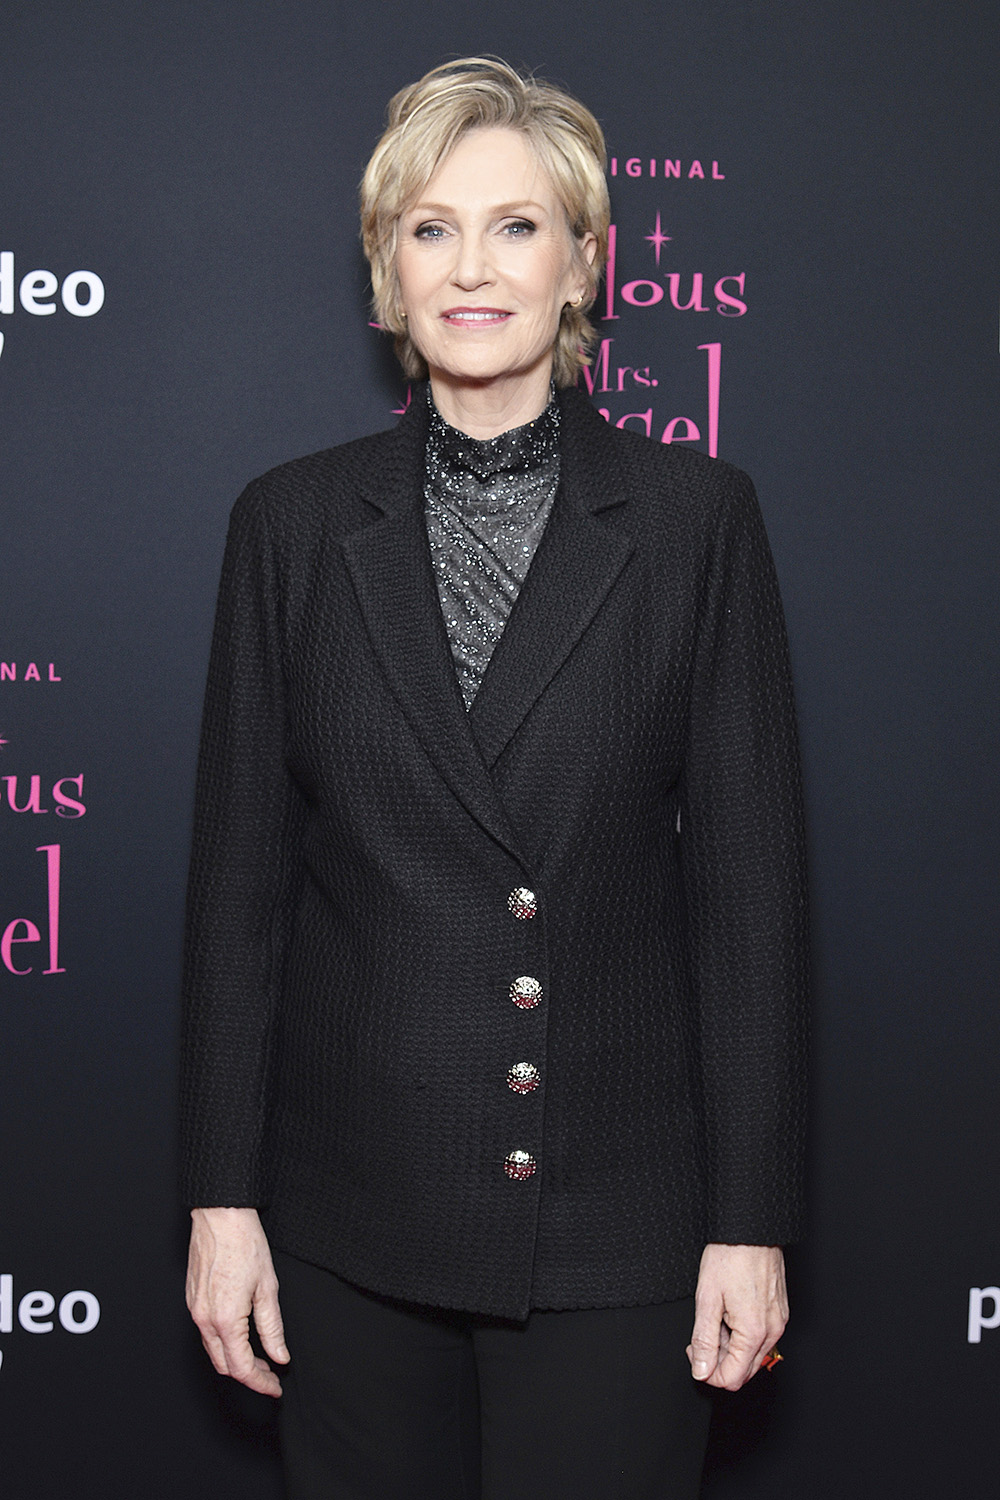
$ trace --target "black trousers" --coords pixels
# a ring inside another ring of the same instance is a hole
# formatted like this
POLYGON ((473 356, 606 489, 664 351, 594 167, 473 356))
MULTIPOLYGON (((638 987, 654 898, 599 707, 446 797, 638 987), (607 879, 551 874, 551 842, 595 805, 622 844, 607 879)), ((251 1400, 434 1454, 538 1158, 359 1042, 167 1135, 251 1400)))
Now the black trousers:
POLYGON ((281 1427, 288 1500, 697 1500, 711 1406, 710 1393, 692 1380, 685 1351, 692 1327, 693 1299, 642 1307, 532 1313, 525 1325, 402 1304, 358 1289, 325 1271, 281 1253, 274 1256, 291 1363, 283 1372, 281 1427))

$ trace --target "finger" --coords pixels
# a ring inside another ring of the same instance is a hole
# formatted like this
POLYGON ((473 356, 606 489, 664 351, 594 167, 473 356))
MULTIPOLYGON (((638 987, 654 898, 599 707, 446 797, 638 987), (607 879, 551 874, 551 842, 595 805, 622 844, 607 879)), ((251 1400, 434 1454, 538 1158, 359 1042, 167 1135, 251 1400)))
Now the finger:
POLYGON ((740 1389, 756 1370, 768 1345, 764 1333, 755 1334, 740 1330, 732 1330, 727 1346, 720 1359, 713 1383, 732 1391, 740 1389))
POLYGON ((277 1374, 263 1359, 255 1358, 251 1369, 242 1376, 238 1378, 242 1384, 260 1394, 278 1399, 283 1392, 280 1380, 277 1374))
MULTIPOLYGON (((240 1319, 224 1320, 213 1314, 204 1306, 195 1303, 191 1309, 192 1318, 198 1328, 203 1346, 215 1370, 222 1375, 230 1375, 229 1346, 238 1343, 241 1325, 240 1319)), ((244 1332, 246 1328, 245 1318, 241 1324, 244 1332)))
POLYGON ((253 1313, 256 1330, 264 1351, 270 1358, 278 1363, 284 1364, 289 1362, 290 1356, 285 1340, 282 1320, 278 1298, 278 1288, 275 1284, 259 1290, 254 1302, 253 1313))
POLYGON ((231 1378, 264 1395, 279 1397, 283 1391, 277 1375, 264 1360, 254 1356, 248 1338, 242 1346, 237 1339, 225 1342, 218 1332, 202 1331, 202 1342, 216 1373, 231 1378))
POLYGON ((784 1330, 783 1323, 777 1332, 773 1333, 769 1331, 765 1338, 761 1347, 753 1359, 747 1380, 753 1378, 763 1366, 770 1352, 776 1348, 784 1330))
POLYGON ((281 1393, 280 1380, 267 1361, 255 1355, 249 1340, 248 1320, 244 1319, 238 1326, 220 1331, 225 1363, 221 1372, 252 1389, 263 1394, 278 1397, 281 1393))
POLYGON ((787 1309, 784 1315, 780 1315, 770 1322, 760 1350, 755 1358, 751 1372, 751 1376, 756 1375, 767 1359, 771 1351, 775 1350, 784 1334, 787 1326, 787 1309))
POLYGON ((202 1330, 201 1335, 202 1344, 216 1372, 222 1375, 228 1375, 229 1371, 224 1347, 221 1340, 216 1334, 202 1330))
POLYGON ((692 1375, 695 1380, 708 1380, 715 1370, 719 1360, 722 1324, 720 1312, 707 1306, 697 1306, 691 1342, 687 1351, 691 1365, 692 1375))
POLYGON ((218 1331, 223 1347, 226 1365, 225 1373, 242 1382, 252 1369, 256 1357, 251 1346, 249 1336, 249 1318, 244 1318, 232 1324, 220 1327, 218 1331))

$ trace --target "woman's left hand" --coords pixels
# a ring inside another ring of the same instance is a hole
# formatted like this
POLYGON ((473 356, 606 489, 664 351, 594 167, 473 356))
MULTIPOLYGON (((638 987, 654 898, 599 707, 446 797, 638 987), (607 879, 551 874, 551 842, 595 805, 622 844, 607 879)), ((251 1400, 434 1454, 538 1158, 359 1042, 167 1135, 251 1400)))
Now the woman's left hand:
POLYGON ((695 1298, 696 1312, 692 1340, 687 1350, 694 1379, 735 1392, 757 1372, 764 1358, 781 1336, 789 1319, 783 1253, 778 1246, 708 1244, 703 1252, 695 1298))

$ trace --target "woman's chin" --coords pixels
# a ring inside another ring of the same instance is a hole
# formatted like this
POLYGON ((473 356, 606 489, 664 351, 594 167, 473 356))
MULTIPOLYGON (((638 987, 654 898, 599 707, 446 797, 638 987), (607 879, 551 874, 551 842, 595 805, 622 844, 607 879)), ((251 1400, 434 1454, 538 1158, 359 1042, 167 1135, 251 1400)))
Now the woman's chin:
POLYGON ((522 381, 529 382, 544 376, 547 380, 551 365, 551 354, 528 361, 522 361, 512 357, 502 357, 501 351, 482 351, 474 358, 447 361, 440 364, 429 363, 431 380, 457 387, 480 389, 493 385, 516 384, 522 381))

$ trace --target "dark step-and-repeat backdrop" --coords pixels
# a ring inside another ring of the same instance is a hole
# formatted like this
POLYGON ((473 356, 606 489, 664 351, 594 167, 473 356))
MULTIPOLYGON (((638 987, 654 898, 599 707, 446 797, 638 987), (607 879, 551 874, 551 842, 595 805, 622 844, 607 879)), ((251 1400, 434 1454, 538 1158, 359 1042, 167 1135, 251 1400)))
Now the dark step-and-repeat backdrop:
POLYGON ((227 510, 247 480, 275 463, 393 423, 408 391, 369 316, 356 224, 355 188, 390 93, 448 56, 490 51, 564 82, 592 107, 607 130, 615 236, 588 390, 609 421, 734 460, 757 480, 786 601, 801 711, 816 922, 816 1010, 810 1238, 789 1255, 794 1311, 780 1367, 719 1404, 705 1495, 794 1499, 988 1494, 995 1471, 1000 1333, 997 1082, 997 368, 996 17, 986 0, 785 5, 778 0, 467 5, 456 0, 240 0, 9 0, 0 19, 0 399, 4 443, 0 529, 0 1109, 0 1489, 8 1500, 273 1498, 280 1492, 270 1405, 213 1375, 182 1307, 185 1220, 176 1205, 174 1108, 180 936, 200 702, 227 510))

